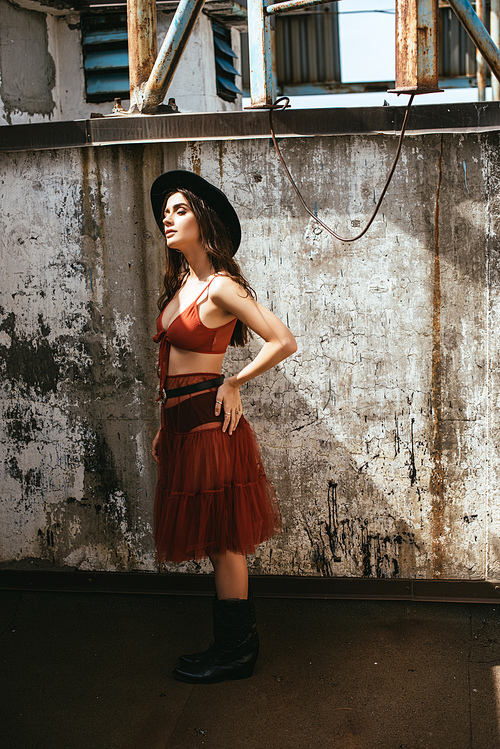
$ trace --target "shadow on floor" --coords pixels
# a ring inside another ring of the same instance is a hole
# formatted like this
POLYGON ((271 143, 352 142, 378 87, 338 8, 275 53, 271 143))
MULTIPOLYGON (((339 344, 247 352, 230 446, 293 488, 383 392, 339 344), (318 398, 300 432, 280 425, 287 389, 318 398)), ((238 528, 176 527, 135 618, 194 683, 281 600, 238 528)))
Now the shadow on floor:
POLYGON ((361 601, 256 599, 262 646, 259 662, 252 679, 202 687, 178 683, 169 675, 178 655, 208 645, 211 601, 204 597, 0 591, 1 671, 1 742, 4 749, 314 749, 497 749, 500 745, 498 726, 498 691, 500 687, 500 607, 489 605, 361 601))

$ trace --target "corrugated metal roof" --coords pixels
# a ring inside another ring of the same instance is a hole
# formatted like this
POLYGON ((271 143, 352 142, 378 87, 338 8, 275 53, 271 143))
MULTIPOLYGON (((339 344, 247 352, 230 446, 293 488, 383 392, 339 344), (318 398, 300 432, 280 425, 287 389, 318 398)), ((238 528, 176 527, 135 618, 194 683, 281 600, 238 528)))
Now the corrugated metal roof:
POLYGON ((439 77, 468 76, 474 76, 476 72, 476 52, 475 47, 461 23, 451 8, 447 7, 439 7, 440 28, 439 51, 439 77))
POLYGON ((307 84, 319 82, 333 82, 341 80, 340 50, 337 3, 332 3, 328 7, 320 8, 313 12, 304 12, 278 16, 276 20, 277 70, 278 85, 283 86, 287 84, 307 84))

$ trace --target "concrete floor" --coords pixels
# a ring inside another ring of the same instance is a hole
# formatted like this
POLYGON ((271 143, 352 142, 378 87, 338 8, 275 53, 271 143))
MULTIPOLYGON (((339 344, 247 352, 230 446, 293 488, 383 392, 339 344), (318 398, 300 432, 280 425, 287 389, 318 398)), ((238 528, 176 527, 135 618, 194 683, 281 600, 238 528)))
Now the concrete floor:
POLYGON ((256 599, 262 644, 260 659, 252 679, 201 687, 178 683, 169 675, 178 654, 209 643, 210 598, 187 597, 0 591, 1 671, 0 743, 3 749, 310 749, 495 749, 499 748, 500 646, 500 607, 492 605, 318 600, 256 599))

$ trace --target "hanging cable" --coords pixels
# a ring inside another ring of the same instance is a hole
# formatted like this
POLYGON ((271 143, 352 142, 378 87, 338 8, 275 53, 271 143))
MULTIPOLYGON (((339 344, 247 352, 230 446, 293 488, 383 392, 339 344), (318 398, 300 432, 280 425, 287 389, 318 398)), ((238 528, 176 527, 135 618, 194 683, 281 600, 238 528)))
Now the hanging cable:
POLYGON ((346 238, 339 235, 330 227, 318 218, 307 206, 286 165, 277 142, 274 129, 273 116, 273 111, 277 109, 286 109, 289 105, 289 97, 279 97, 269 109, 269 119, 271 135, 275 149, 288 178, 291 184, 307 213, 323 228, 334 237, 343 242, 352 242, 361 238, 368 230, 375 218, 382 202, 396 168, 400 153, 409 115, 410 108, 414 98, 414 94, 412 94, 407 105, 399 138, 396 154, 390 171, 380 196, 373 213, 366 226, 360 233, 353 237, 346 238), (285 102, 284 104, 280 106, 281 102, 285 102))

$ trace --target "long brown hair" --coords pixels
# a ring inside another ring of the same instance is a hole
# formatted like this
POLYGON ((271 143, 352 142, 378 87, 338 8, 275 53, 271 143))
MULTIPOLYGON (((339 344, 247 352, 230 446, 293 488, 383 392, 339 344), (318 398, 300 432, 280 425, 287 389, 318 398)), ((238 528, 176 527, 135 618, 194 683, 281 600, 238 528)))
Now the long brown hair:
MULTIPOLYGON (((163 216, 169 196, 178 192, 182 194, 188 202, 198 223, 202 242, 213 267, 216 273, 223 273, 232 279, 244 289, 248 295, 255 299, 256 294, 243 275, 239 266, 232 255, 233 248, 228 230, 221 221, 216 211, 212 208, 201 198, 185 188, 174 189, 166 195, 162 211, 163 216)), ((158 307, 160 312, 177 292, 189 271, 189 266, 183 254, 169 247, 165 241, 165 267, 163 281, 164 289, 158 300, 158 307)), ((238 319, 230 342, 231 346, 244 346, 252 332, 238 319)))

